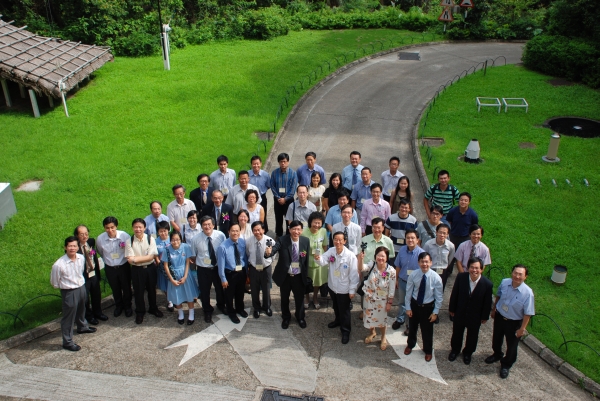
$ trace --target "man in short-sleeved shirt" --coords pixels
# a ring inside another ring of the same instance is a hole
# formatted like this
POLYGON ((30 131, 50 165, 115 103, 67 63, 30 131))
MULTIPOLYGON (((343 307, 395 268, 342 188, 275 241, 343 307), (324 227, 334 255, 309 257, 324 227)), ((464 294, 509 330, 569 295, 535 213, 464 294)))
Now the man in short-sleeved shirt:
POLYGON ((376 249, 381 246, 387 248, 389 252, 389 261, 393 260, 395 256, 395 252, 392 240, 383 234, 384 228, 384 221, 380 218, 373 218, 372 225, 373 233, 362 238, 362 242, 368 245, 364 251, 363 262, 363 268, 365 267, 374 261, 374 254, 376 249))
POLYGON ((162 214, 162 203, 155 200, 150 203, 151 214, 145 217, 144 220, 146 223, 146 229, 145 233, 152 236, 155 240, 158 236, 157 228, 157 224, 162 221, 170 222, 168 216, 162 214))
POLYGON ((288 208, 285 218, 289 226, 292 220, 297 220, 302 222, 303 226, 308 226, 307 222, 309 217, 311 213, 316 212, 316 206, 312 202, 308 201, 308 188, 303 185, 299 185, 297 191, 298 199, 291 204, 288 208))
POLYGON ((229 193, 235 184, 236 178, 236 174, 235 170, 228 168, 228 158, 224 155, 220 155, 217 159, 217 163, 219 168, 210 174, 210 187, 221 191, 224 197, 224 202, 229 194, 229 193))
POLYGON ((390 201, 391 192, 395 189, 399 180, 404 174, 399 171, 398 170, 400 163, 400 159, 395 156, 389 159, 389 169, 381 173, 381 181, 383 189, 383 199, 388 202, 390 201))
MULTIPOLYGON (((268 172, 262 169, 262 160, 260 156, 256 155, 251 158, 251 163, 252 169, 249 174, 250 183, 258 188, 261 199, 260 203, 264 210, 266 215, 268 208, 268 200, 266 194, 267 191, 271 188, 270 183, 270 177, 268 172)), ((265 232, 268 232, 268 225, 266 217, 264 223, 264 228, 265 232)))
POLYGON ((446 216, 446 220, 451 224, 450 239, 452 241, 456 248, 463 242, 469 239, 469 227, 474 224, 479 224, 477 213, 469 206, 471 201, 471 194, 467 192, 464 192, 459 195, 459 206, 456 206, 450 209, 446 216))
POLYGON ((416 230, 418 225, 417 220, 415 217, 409 214, 410 204, 408 200, 402 199, 397 213, 393 214, 386 220, 385 227, 385 234, 391 238, 394 244, 395 251, 398 252, 401 246, 405 245, 405 234, 406 230, 411 229, 416 230))
POLYGON ((376 184, 371 178, 372 174, 369 167, 364 167, 361 171, 361 182, 355 185, 350 197, 352 207, 357 210, 358 217, 360 221, 363 204, 367 199, 371 199, 371 185, 376 184))
POLYGON ((332 233, 340 232, 344 233, 345 241, 345 245, 351 250, 354 255, 358 254, 360 250, 361 238, 362 238, 360 226, 356 224, 351 222, 352 210, 351 205, 346 205, 342 207, 341 215, 342 213, 342 221, 332 226, 332 233))
MULTIPOLYGON (((249 183, 249 175, 248 171, 241 170, 238 175, 239 184, 236 185, 231 189, 230 196, 228 196, 225 202, 233 207, 233 212, 236 216, 241 210, 246 208, 247 203, 245 199, 246 192, 250 189, 257 190, 255 191, 259 192, 259 188, 249 183)), ((261 203, 260 195, 256 203, 261 203)))
MULTIPOLYGON (((408 278, 413 271, 419 269, 418 257, 424 250, 418 246, 418 235, 415 229, 407 229, 405 235, 406 245, 402 246, 398 252, 394 264, 396 269, 398 281, 399 311, 395 321, 391 327, 395 330, 399 329, 405 321, 406 312, 405 305, 405 298, 408 278)), ((404 332, 408 335, 408 329, 404 332)))
MULTIPOLYGON (((343 190, 339 194, 338 201, 338 205, 332 206, 327 213, 325 220, 325 225, 330 234, 334 233, 332 230, 334 225, 342 221, 341 211, 341 207, 349 203, 349 195, 347 191, 343 190)), ((357 216, 356 211, 353 210, 351 221, 354 223, 358 224, 358 220, 357 216)), ((332 242, 330 242, 330 246, 333 246, 332 242)))
POLYGON ((380 184, 375 183, 371 185, 371 199, 365 200, 361 213, 360 224, 363 236, 372 233, 371 221, 375 218, 380 217, 385 221, 391 214, 390 204, 381 197, 382 188, 380 184))
POLYGON ((320 176, 320 181, 321 185, 325 185, 326 182, 324 169, 316 163, 316 153, 312 152, 306 152, 305 158, 306 164, 299 167, 296 171, 298 178, 298 184, 301 185, 311 186, 311 177, 312 173, 316 171, 320 176))
POLYGON ((447 214, 452 207, 455 201, 458 201, 459 197, 459 192, 457 188, 449 183, 450 179, 449 171, 445 170, 441 170, 438 174, 438 183, 431 185, 425 194, 423 202, 428 216, 429 217, 431 205, 441 205, 443 208, 444 214, 447 214))
POLYGON ((190 211, 195 210, 195 204, 190 200, 185 198, 186 189, 182 184, 177 184, 172 189, 175 200, 169 203, 167 207, 167 213, 171 226, 174 230, 181 231, 183 224, 187 223, 187 217, 190 211))

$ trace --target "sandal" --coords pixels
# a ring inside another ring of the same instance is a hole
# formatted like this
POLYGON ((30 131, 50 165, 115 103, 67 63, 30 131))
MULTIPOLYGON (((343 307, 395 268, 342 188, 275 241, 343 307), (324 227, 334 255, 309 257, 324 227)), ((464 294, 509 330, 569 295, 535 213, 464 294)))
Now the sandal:
POLYGON ((384 337, 381 341, 380 349, 383 351, 386 350, 388 343, 387 345, 387 341, 384 337))
POLYGON ((320 304, 314 304, 314 306, 316 310, 320 309, 321 305, 320 307, 320 304))
POLYGON ((369 334, 364 340, 366 344, 370 344, 375 337, 376 337, 376 333, 371 333, 373 334, 369 334))

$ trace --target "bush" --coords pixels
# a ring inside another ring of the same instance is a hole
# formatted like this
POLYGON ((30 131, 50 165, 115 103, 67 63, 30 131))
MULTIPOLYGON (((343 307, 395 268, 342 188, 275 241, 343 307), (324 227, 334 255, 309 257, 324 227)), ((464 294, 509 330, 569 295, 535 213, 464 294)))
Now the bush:
POLYGON ((135 31, 127 35, 118 37, 115 41, 113 46, 115 54, 126 56, 146 56, 151 55, 159 51, 160 47, 160 40, 158 34, 152 35, 142 31, 135 31))
POLYGON ((581 81, 594 88, 600 87, 600 47, 594 42, 590 40, 569 38, 561 36, 540 35, 535 37, 527 43, 523 57, 523 62, 527 67, 553 76, 564 77, 573 81, 581 81))
POLYGON ((288 22, 287 22, 284 10, 277 6, 271 6, 271 7, 254 10, 247 12, 243 35, 245 38, 266 40, 278 36, 287 35, 290 29, 288 22))

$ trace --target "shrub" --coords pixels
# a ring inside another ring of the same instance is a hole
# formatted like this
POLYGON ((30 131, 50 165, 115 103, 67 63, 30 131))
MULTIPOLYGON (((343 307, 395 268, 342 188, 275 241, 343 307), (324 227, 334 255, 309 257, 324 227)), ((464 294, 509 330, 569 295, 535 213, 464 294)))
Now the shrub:
POLYGON ((285 16, 284 10, 277 6, 271 6, 271 7, 248 11, 245 16, 246 20, 244 26, 243 36, 246 38, 257 39, 271 39, 271 38, 288 34, 290 28, 285 16))
POLYGON ((130 56, 147 56, 158 52, 160 45, 160 40, 158 34, 152 35, 142 31, 134 31, 127 35, 118 37, 114 42, 114 52, 119 55, 130 56))

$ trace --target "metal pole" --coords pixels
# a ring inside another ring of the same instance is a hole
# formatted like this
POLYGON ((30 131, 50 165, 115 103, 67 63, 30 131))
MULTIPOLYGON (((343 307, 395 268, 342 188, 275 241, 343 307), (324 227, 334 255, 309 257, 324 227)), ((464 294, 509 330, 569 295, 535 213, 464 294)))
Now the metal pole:
POLYGON ((2 87, 6 103, 7 107, 12 107, 12 103, 7 85, 6 80, 2 79, 0 82, 2 87))

